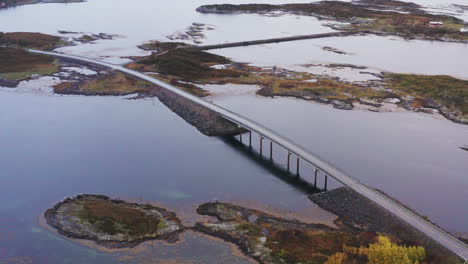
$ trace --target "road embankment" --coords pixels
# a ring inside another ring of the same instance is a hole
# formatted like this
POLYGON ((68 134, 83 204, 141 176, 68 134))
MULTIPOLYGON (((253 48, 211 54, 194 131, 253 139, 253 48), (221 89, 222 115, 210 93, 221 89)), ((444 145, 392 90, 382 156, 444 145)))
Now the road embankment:
POLYGON ((423 233, 413 227, 377 204, 362 195, 351 189, 346 187, 343 187, 326 192, 314 194, 309 196, 309 199, 320 207, 338 216, 340 221, 349 229, 361 232, 370 231, 392 234, 396 235, 401 240, 410 244, 420 245, 426 248, 430 259, 435 261, 434 263, 440 263, 436 261, 438 260, 442 262, 448 258, 459 258, 456 255, 423 233))

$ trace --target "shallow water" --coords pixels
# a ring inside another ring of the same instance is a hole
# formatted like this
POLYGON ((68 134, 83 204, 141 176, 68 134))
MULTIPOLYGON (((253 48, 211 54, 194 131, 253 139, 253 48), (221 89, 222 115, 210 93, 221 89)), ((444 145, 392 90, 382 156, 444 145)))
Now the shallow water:
POLYGON ((300 70, 307 70, 299 65, 328 62, 355 64, 392 72, 425 74, 432 75, 444 74, 465 79, 468 79, 468 59, 468 44, 435 42, 416 40, 405 40, 395 37, 366 36, 358 37, 336 37, 323 39, 286 42, 274 44, 213 50, 214 53, 232 58, 237 61, 250 62, 256 65, 276 65, 282 67, 300 70), (348 55, 338 54, 321 50, 325 46, 330 46, 345 51, 348 55))

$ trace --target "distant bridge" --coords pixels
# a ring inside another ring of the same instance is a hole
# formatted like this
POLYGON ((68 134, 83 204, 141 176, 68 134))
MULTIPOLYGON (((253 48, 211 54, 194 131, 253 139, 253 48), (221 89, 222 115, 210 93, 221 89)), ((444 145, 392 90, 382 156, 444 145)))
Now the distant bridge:
POLYGON ((373 33, 370 31, 357 31, 353 30, 351 31, 343 31, 324 33, 304 35, 291 36, 287 37, 273 38, 267 39, 246 41, 225 43, 221 44, 208 45, 186 46, 181 46, 177 48, 184 49, 209 50, 216 49, 238 47, 256 45, 285 42, 292 41, 321 38, 332 37, 350 36, 351 35, 364 34, 373 33))
MULTIPOLYGON (((27 50, 34 53, 43 54, 73 60, 78 62, 98 65, 110 68, 136 77, 149 82, 174 93, 210 110, 215 112, 224 118, 236 124, 241 128, 247 129, 250 133, 249 143, 251 146, 251 132, 257 132, 260 136, 260 146, 265 139, 270 140, 270 147, 273 143, 282 147, 288 151, 288 169, 291 154, 296 156, 297 173, 299 173, 299 161, 302 160, 312 165, 315 169, 315 180, 319 171, 325 175, 325 180, 329 176, 344 185, 350 188, 379 205, 450 250, 468 262, 468 248, 465 244, 449 234, 383 194, 341 171, 333 165, 301 147, 285 137, 280 135, 272 130, 254 121, 207 101, 147 75, 121 66, 83 57, 63 54, 59 53, 34 50, 27 50)), ((270 159, 272 156, 272 148, 270 148, 270 159)))

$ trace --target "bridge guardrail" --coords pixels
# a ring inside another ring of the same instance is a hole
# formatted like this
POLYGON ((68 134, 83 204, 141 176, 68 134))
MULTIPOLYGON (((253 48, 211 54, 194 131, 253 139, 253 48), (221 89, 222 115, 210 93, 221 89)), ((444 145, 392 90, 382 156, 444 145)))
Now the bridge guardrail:
POLYGON ((400 204, 384 194, 383 194, 377 190, 371 187, 366 184, 362 184, 365 188, 369 189, 369 190, 385 199, 387 199, 394 205, 398 207, 408 213, 417 218, 422 222, 423 222, 428 225, 432 228, 436 229, 440 232, 443 233, 449 238, 453 241, 460 245, 464 247, 468 250, 468 246, 464 243, 460 241, 452 235, 449 233, 445 231, 436 225, 425 219, 419 215, 408 208, 400 204))

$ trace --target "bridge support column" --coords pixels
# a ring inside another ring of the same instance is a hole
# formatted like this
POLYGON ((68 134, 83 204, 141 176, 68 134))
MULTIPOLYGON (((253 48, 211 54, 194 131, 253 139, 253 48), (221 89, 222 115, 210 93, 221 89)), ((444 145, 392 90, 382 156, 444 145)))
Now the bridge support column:
POLYGON ((273 146, 273 142, 271 140, 270 143, 270 161, 274 160, 273 159, 273 148, 272 150, 273 146))
POLYGON ((252 133, 253 132, 249 131, 249 147, 251 150, 252 146, 252 133))
POLYGON ((318 187, 317 186, 317 177, 318 171, 316 167, 314 170, 314 188, 318 187))
POLYGON ((242 130, 240 126, 239 127, 239 133, 240 139, 240 143, 242 143, 242 130))
POLYGON ((325 175, 325 185, 324 189, 326 192, 327 188, 328 175, 325 175))
POLYGON ((260 155, 262 158, 263 148, 263 138, 264 140, 263 136, 260 135, 260 155))
POLYGON ((296 177, 300 177, 300 173, 299 168, 300 160, 298 156, 297 161, 296 168, 297 166, 296 171, 296 177))
POLYGON ((288 152, 287 159, 287 172, 290 173, 290 158, 291 154, 292 153, 288 152))

